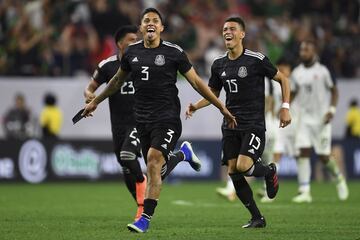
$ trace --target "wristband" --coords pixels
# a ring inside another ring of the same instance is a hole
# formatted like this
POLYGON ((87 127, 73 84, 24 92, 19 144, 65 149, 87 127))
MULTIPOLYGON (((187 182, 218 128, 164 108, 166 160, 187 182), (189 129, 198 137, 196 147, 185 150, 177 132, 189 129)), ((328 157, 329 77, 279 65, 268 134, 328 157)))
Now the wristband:
POLYGON ((336 112, 336 107, 334 106, 330 106, 329 111, 330 113, 334 115, 336 112))
POLYGON ((290 104, 286 102, 283 102, 281 106, 281 108, 289 109, 290 108, 290 104))

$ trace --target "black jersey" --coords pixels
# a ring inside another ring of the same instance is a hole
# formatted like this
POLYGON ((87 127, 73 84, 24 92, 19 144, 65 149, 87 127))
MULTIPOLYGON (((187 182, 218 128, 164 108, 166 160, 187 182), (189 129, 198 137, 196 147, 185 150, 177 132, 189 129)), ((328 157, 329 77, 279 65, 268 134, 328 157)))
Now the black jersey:
MULTIPOLYGON (((131 77, 129 76, 124 83, 121 88, 118 92, 109 97, 109 104, 111 121, 112 125, 134 125, 135 123, 133 107, 134 103, 134 95, 135 91, 131 77)), ((120 66, 120 60, 117 55, 114 55, 100 62, 92 77, 93 81, 94 80, 100 85, 104 83, 108 83, 115 74, 120 66)))
POLYGON ((190 70, 192 66, 187 57, 186 53, 177 45, 161 40, 160 45, 156 48, 145 48, 143 40, 129 46, 121 60, 121 68, 127 72, 131 72, 135 90, 135 106, 134 108, 136 121, 140 123, 146 123, 165 122, 173 120, 180 121, 180 102, 178 96, 178 90, 176 86, 177 76, 177 72, 184 74, 190 70))
MULTIPOLYGON (((260 53, 245 49, 241 56, 234 60, 230 60, 226 54, 216 59, 215 60, 211 68, 211 76, 209 82, 210 87, 220 91, 224 87, 226 94, 226 106, 229 110, 236 118, 238 124, 236 130, 265 129, 265 119, 264 115, 265 101, 265 80, 264 82, 265 76, 271 79, 276 75, 277 70, 269 60, 267 57, 260 53)), ((228 128, 224 123, 222 128, 228 128)))

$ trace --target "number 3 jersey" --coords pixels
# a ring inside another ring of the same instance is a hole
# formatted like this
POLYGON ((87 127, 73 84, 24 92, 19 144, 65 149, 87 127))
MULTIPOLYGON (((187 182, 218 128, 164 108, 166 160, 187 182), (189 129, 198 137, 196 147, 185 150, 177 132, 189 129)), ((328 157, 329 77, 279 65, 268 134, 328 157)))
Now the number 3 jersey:
MULTIPOLYGON (((232 114, 236 117, 237 125, 236 130, 265 129, 265 118, 264 113, 265 109, 265 76, 271 79, 276 75, 277 70, 266 56, 260 53, 245 49, 243 52, 236 60, 229 60, 227 53, 214 60, 211 69, 211 75, 208 86, 219 91, 224 88, 226 95, 226 106, 232 114)), ((227 127, 224 120, 223 127, 225 130, 227 127)))
MULTIPOLYGON (((118 92, 109 97, 109 101, 110 115, 112 125, 134 125, 135 121, 133 112, 134 100, 134 94, 135 92, 132 80, 130 75, 124 83, 121 88, 118 92)), ((104 83, 108 83, 115 74, 120 66, 120 60, 117 54, 110 57, 100 62, 97 68, 93 74, 92 79, 100 85, 104 83)))
POLYGON ((183 50, 177 45, 161 40, 159 46, 155 48, 145 48, 143 40, 129 46, 121 60, 121 69, 127 72, 131 72, 135 90, 135 106, 134 108, 136 121, 139 123, 151 123, 168 122, 173 120, 180 121, 180 102, 178 96, 178 90, 176 86, 177 78, 177 72, 184 74, 190 70, 192 66, 183 50))

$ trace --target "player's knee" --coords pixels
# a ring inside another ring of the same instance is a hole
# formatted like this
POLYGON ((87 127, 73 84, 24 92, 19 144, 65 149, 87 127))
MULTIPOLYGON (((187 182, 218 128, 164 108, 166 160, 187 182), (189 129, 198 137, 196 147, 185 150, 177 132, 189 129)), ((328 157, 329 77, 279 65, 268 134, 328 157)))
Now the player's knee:
POLYGON ((150 149, 147 156, 147 164, 148 168, 156 167, 157 168, 161 168, 164 163, 164 159, 162 153, 159 151, 154 149, 150 149))
POLYGON ((252 167, 254 163, 251 158, 247 157, 244 157, 240 156, 237 161, 236 167, 238 172, 239 172, 243 173, 247 171, 252 167))

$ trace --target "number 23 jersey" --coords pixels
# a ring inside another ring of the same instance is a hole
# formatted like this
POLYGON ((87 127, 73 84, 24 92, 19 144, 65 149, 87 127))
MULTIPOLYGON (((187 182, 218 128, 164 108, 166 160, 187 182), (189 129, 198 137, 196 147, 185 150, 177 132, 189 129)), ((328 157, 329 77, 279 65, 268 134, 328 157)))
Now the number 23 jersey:
POLYGON ((145 48, 143 40, 129 46, 121 60, 121 69, 127 72, 131 72, 135 90, 135 106, 134 108, 136 121, 139 123, 146 123, 167 122, 173 120, 180 121, 180 102, 178 96, 178 90, 176 86, 177 78, 177 72, 184 74, 190 70, 192 66, 183 50, 177 45, 161 40, 159 46, 155 48, 145 48))
MULTIPOLYGON (((276 75, 277 70, 266 56, 258 52, 254 52, 245 48, 243 52, 236 60, 230 60, 226 54, 214 60, 211 69, 211 75, 208 86, 219 91, 224 88, 226 95, 226 106, 229 110, 236 118, 238 124, 235 130, 242 130, 261 129, 265 130, 265 118, 264 113, 265 109, 265 76, 271 79, 276 75)), ((222 127, 226 129, 227 127, 225 121, 222 127)))

